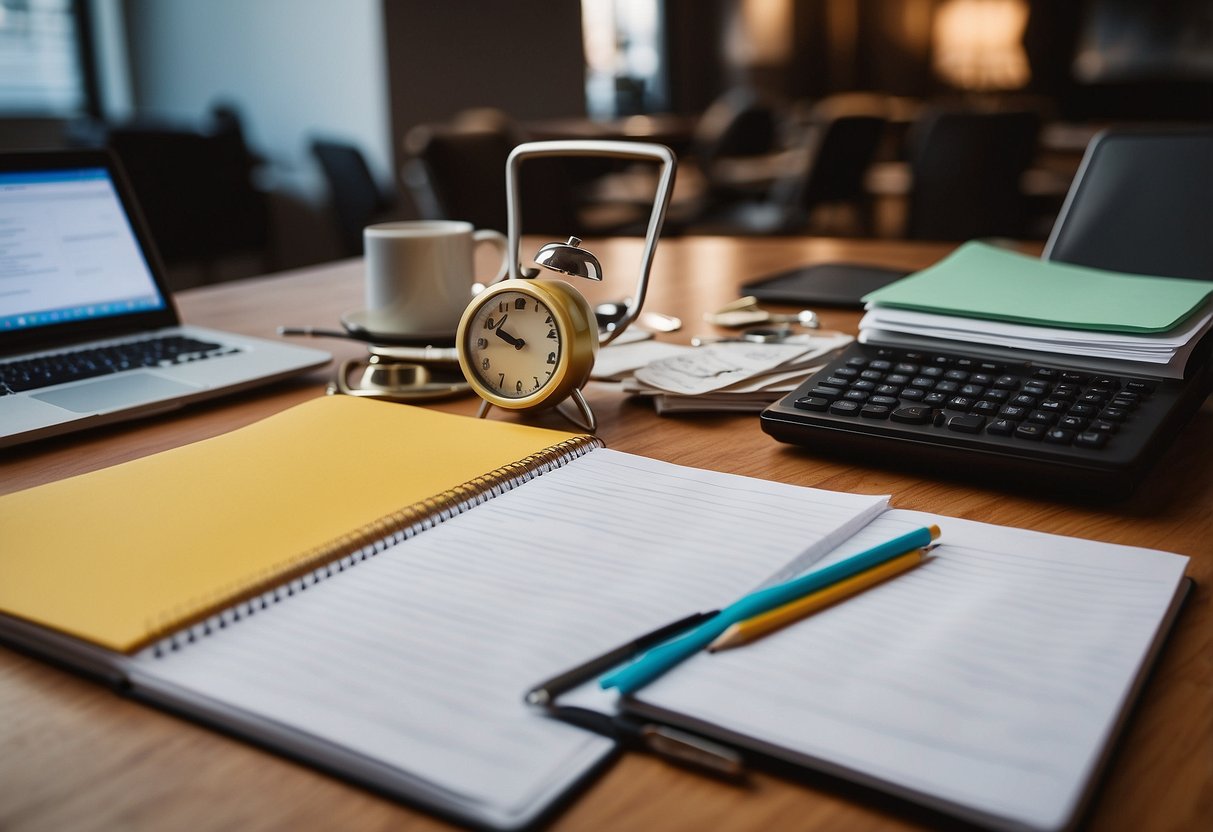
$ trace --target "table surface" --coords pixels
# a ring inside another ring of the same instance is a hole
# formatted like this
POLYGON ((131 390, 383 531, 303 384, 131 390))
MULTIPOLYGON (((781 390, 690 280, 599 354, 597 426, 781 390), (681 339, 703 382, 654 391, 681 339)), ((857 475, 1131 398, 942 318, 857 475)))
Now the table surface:
MULTIPOLYGON (((609 447, 684 464, 828 489, 892 495, 895 506, 1191 555, 1189 573, 1198 583, 1116 750, 1087 817, 1093 829, 1202 829, 1213 815, 1213 618, 1208 587, 1213 584, 1213 409, 1207 401, 1131 500, 1107 507, 1077 506, 813 456, 767 438, 753 415, 705 415, 663 418, 609 384, 591 383, 586 391, 609 447)), ((117 696, 111 690, 0 647, 0 829, 121 829, 440 828, 444 822, 232 738, 117 696)), ((705 779, 645 755, 625 756, 556 817, 553 828, 737 829, 797 828, 896 829, 937 828, 941 819, 900 802, 820 776, 791 781, 760 773, 740 787, 705 779)), ((819 240, 684 238, 660 243, 646 309, 681 315, 686 325, 671 341, 712 332, 701 316, 736 297, 738 283, 801 264, 839 260, 917 269, 939 258, 949 247, 934 244, 819 240)), ((269 387, 156 418, 7 450, 0 459, 0 494, 110 465, 231 430, 321 393, 332 368, 269 387)), ((185 292, 178 299, 183 318, 190 323, 273 337, 277 325, 335 326, 341 312, 361 305, 361 263, 356 260, 185 292)), ((602 260, 608 279, 589 293, 595 298, 625 297, 633 288, 642 241, 619 239, 587 244, 602 260)), ((821 310, 825 326, 854 332, 856 312, 821 310)), ((328 341, 337 359, 365 354, 352 342, 328 341)), ((465 397, 434 406, 454 412, 474 413, 477 402, 465 397)))

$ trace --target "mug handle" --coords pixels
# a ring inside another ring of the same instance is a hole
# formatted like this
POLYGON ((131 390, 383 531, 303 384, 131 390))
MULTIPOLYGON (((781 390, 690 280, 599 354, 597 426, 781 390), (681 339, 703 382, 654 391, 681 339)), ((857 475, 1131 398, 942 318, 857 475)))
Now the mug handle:
POLYGON ((507 238, 500 232, 485 229, 473 231, 474 246, 484 242, 496 245, 500 251, 502 260, 500 268, 495 276, 490 280, 489 284, 498 282, 507 276, 509 269, 509 255, 507 238))

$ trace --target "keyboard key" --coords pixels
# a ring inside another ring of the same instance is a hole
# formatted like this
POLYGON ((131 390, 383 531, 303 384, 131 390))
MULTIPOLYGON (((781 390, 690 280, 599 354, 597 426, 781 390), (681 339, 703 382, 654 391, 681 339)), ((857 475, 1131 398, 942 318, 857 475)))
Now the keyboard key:
POLYGON ((1030 408, 1035 407, 1038 400, 1037 396, 1022 394, 1014 396, 1010 401, 1011 405, 1030 408))
POLYGON ((1058 426, 1065 429, 1076 431, 1084 430, 1088 423, 1087 419, 1079 416, 1067 415, 1059 421, 1058 426))
POLYGON ((920 371, 920 375, 925 377, 938 379, 942 377, 945 371, 942 367, 936 366, 928 366, 922 368, 920 371))
POLYGON ((902 386, 890 384, 882 384, 877 386, 873 392, 879 395, 888 396, 897 396, 901 392, 902 386))
POLYGON ((863 368, 868 366, 868 359, 862 356, 853 356, 846 361, 847 366, 855 368, 863 368))
POLYGON ((934 418, 933 408, 923 405, 909 405, 897 409, 892 412, 891 417, 892 421, 909 424, 929 424, 934 418))
POLYGON ((1109 434, 1113 434, 1118 431, 1119 427, 1115 422, 1096 420, 1089 425, 1089 430, 1109 434))
POLYGON ((891 407, 897 406, 898 400, 895 396, 887 395, 874 395, 868 399, 869 404, 891 407))
POLYGON ((968 381, 970 375, 968 372, 961 370, 949 370, 944 375, 945 379, 958 382, 964 382, 968 381))
POLYGON ((876 389, 876 385, 874 382, 866 380, 859 380, 852 383, 851 390, 857 390, 870 393, 876 389))
POLYGON ((1119 389, 1120 385, 1120 381, 1118 378, 1107 376, 1103 376, 1094 378, 1091 383, 1093 387, 1101 387, 1114 389, 1119 389))
POLYGON ((959 384, 956 382, 948 380, 944 380, 936 383, 934 389, 937 391, 947 393, 953 393, 957 392, 959 388, 959 384))
POLYGON ((930 392, 925 395, 922 400, 922 404, 933 406, 942 406, 948 399, 948 394, 937 392, 930 392))
POLYGON ((1025 384, 1021 391, 1022 393, 1038 397, 1042 397, 1049 394, 1050 386, 1046 384, 1028 382, 1030 383, 1025 384))
POLYGON ((1099 418, 1102 420, 1112 422, 1123 422, 1128 415, 1128 411, 1121 408, 1107 407, 1100 413, 1099 418))
POLYGON ((1034 410, 1027 416, 1027 421, 1031 423, 1045 425, 1051 425, 1058 420, 1058 415, 1052 412, 1040 410, 1034 410))
POLYGON ((973 384, 977 385, 988 386, 994 381, 994 376, 988 373, 973 373, 970 377, 969 381, 973 384))
POLYGON ((848 416, 853 416, 857 414, 860 409, 860 405, 857 401, 843 400, 839 400, 832 403, 829 408, 829 412, 835 415, 848 416))
POLYGON ((1154 391, 1155 385, 1144 382, 1133 380, 1125 382, 1125 389, 1137 393, 1143 397, 1147 396, 1154 391))
POLYGON ((843 400, 862 402, 867 400, 870 394, 868 392, 859 390, 848 390, 842 397, 843 400))
POLYGON ((1074 444, 1078 446, 1093 448, 1097 449, 1105 446, 1108 441, 1108 434, 1096 431, 1085 431, 1077 434, 1074 439, 1074 444))
POLYGON ((991 401, 983 399, 975 403, 970 412, 986 416, 992 416, 998 412, 1000 405, 991 401))
POLYGON ((920 376, 913 378, 910 382, 910 386, 917 389, 926 390, 932 389, 936 384, 935 380, 930 378, 920 376))
POLYGON ((947 427, 951 430, 959 432, 975 434, 980 432, 985 425, 986 419, 979 415, 962 415, 960 416, 955 416, 948 420, 947 427))
POLYGON ((901 373, 911 375, 916 375, 919 371, 919 365, 914 363, 902 362, 894 365, 893 370, 896 373, 901 373))
POLYGON ((814 411, 826 411, 829 407, 830 403, 830 399, 817 396, 804 396, 795 400, 793 404, 798 409, 814 411))
POLYGON ((1054 413, 1062 413, 1067 411, 1068 407, 1068 403, 1055 399, 1048 399, 1038 404, 1038 409, 1041 410, 1054 413))
POLYGON ((825 379, 822 383, 829 386, 837 387, 841 389, 848 389, 851 383, 850 379, 839 377, 835 375, 832 375, 825 379))
POLYGON ((903 389, 900 398, 911 401, 922 401, 926 394, 924 390, 913 388, 903 389))
POLYGON ((811 396, 826 398, 832 400, 841 396, 843 392, 842 388, 831 386, 819 385, 808 391, 808 395, 811 396))
MULTIPOLYGON (((887 371, 891 368, 892 364, 890 361, 883 359, 869 361, 868 366, 871 369, 881 371, 887 371)), ((878 354, 884 354, 892 351, 881 350, 878 354)))
POLYGON ((1069 444, 1074 440, 1075 432, 1070 430, 1059 428, 1051 428, 1044 434, 1044 441, 1053 444, 1069 444))
POLYGON ((962 386, 958 391, 960 395, 967 396, 973 398, 978 398, 985 392, 985 387, 981 385, 969 383, 962 386))
POLYGON ((1021 420, 1026 417, 1029 411, 1028 408, 1017 406, 1008 405, 1003 407, 1000 412, 1001 417, 1017 421, 1021 420))
POLYGON ((1033 376, 1038 379, 1053 379, 1057 377, 1059 373, 1059 371, 1055 369, 1042 367, 1035 370, 1033 376))
POLYGON ((1020 378, 1010 375, 1002 375, 995 379, 993 386, 1002 389, 1017 389, 1020 385, 1020 378))
POLYGON ((986 429, 988 433, 996 435, 1009 436, 1014 432, 1018 425, 1015 421, 1004 418, 1000 418, 991 421, 986 429))
POLYGON ((955 410, 968 411, 973 404, 973 399, 962 396, 953 396, 946 404, 946 409, 955 410))
POLYGON ((891 407, 884 405, 879 405, 868 403, 863 406, 860 411, 860 416, 864 418, 873 419, 887 419, 892 411, 891 407))
POLYGON ((909 383, 911 379, 911 376, 903 373, 891 373, 884 379, 887 384, 903 386, 909 383))
POLYGON ((1015 430, 1014 435, 1018 438, 1032 440, 1036 441, 1042 439, 1047 429, 1045 426, 1033 423, 1021 423, 1015 430))
POLYGON ((1085 417, 1093 417, 1099 412, 1099 408, 1089 404, 1077 404, 1070 407, 1068 413, 1071 415, 1085 417))
POLYGON ((1006 402, 1010 397, 1010 391, 1005 389, 989 389, 984 395, 985 398, 991 401, 1000 402, 1006 402))
MULTIPOLYGON (((853 368, 844 367, 835 369, 832 373, 833 376, 848 379, 855 379, 861 375, 859 371, 853 368)), ((869 377, 867 374, 874 371, 864 371, 863 377, 869 377)), ((876 378, 880 378, 880 373, 874 373, 876 378)))

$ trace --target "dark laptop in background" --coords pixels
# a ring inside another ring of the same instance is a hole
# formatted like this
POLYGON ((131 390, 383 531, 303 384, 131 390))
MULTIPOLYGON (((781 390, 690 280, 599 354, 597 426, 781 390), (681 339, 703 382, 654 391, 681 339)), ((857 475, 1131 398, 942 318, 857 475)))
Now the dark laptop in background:
POLYGON ((0 447, 102 424, 174 409, 189 403, 270 382, 326 364, 332 357, 323 351, 181 324, 166 285, 163 271, 130 189, 113 155, 93 150, 43 153, 0 154, 0 447))

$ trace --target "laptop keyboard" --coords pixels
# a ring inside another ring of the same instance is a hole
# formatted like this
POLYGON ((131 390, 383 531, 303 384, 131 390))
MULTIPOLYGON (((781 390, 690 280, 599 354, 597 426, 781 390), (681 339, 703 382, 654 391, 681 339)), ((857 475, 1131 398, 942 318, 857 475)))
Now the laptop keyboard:
POLYGON ((6 395, 138 368, 163 367, 222 356, 238 352, 239 348, 178 335, 145 339, 107 346, 68 351, 28 359, 0 362, 0 395, 6 395))

